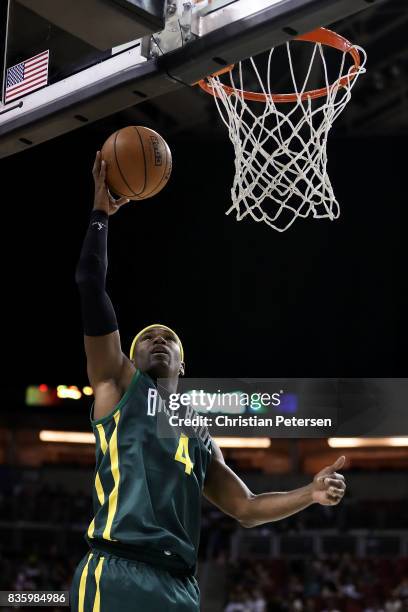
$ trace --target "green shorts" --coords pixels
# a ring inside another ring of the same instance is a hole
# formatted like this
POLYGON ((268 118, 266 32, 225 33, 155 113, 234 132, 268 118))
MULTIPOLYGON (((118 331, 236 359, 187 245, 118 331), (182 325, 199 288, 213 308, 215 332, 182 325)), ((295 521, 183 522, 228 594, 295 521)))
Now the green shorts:
POLYGON ((199 589, 196 579, 191 576, 183 578, 176 577, 168 572, 148 564, 92 550, 87 553, 76 568, 73 578, 70 594, 71 612, 199 612, 199 589))

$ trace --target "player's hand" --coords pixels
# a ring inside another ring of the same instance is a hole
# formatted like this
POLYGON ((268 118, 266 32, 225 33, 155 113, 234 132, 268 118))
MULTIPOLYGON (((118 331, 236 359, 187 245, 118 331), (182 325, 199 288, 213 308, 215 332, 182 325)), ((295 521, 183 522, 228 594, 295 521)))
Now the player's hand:
POLYGON ((344 495, 346 487, 344 476, 336 471, 344 466, 345 460, 345 456, 342 456, 337 459, 335 463, 321 470, 314 478, 312 485, 312 500, 322 505, 337 505, 342 499, 344 495))
POLYGON ((98 151, 95 160, 92 171, 95 187, 94 210, 96 209, 105 211, 109 216, 114 214, 118 211, 120 207, 129 202, 129 198, 123 197, 116 199, 109 192, 106 182, 106 176, 107 166, 106 162, 102 160, 100 151, 98 151))

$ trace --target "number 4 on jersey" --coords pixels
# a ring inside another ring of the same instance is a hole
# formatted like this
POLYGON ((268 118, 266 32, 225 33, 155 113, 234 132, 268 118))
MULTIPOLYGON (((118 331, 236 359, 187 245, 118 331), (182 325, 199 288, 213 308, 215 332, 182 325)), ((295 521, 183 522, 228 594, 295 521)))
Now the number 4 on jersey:
POLYGON ((193 468, 193 464, 189 456, 189 448, 188 450, 189 439, 183 432, 180 436, 178 447, 175 456, 175 460, 180 462, 185 465, 185 473, 189 475, 191 474, 193 468))

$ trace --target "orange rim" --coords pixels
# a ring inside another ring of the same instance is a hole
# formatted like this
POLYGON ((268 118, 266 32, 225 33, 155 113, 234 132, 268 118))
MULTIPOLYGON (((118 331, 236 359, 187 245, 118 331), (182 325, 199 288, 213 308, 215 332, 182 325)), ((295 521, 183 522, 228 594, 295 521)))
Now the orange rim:
MULTIPOLYGON (((354 70, 340 79, 338 83, 338 87, 345 87, 358 73, 361 66, 361 58, 358 49, 344 37, 326 28, 319 28, 308 33, 296 37, 294 40, 304 41, 318 43, 334 48, 351 55, 354 63, 354 70)), ((266 94, 234 89, 233 87, 221 84, 227 95, 233 95, 240 91, 245 99, 260 102, 265 102, 269 99, 277 103, 282 103, 295 102, 299 99, 299 95, 295 93, 283 94, 266 94)), ((212 74, 208 77, 201 80, 197 83, 206 93, 219 96, 213 89, 207 81, 208 78, 214 77, 227 72, 231 72, 235 65, 232 64, 212 74)), ((301 100, 320 98, 328 94, 330 87, 325 87, 309 91, 303 93, 300 97, 301 100)))

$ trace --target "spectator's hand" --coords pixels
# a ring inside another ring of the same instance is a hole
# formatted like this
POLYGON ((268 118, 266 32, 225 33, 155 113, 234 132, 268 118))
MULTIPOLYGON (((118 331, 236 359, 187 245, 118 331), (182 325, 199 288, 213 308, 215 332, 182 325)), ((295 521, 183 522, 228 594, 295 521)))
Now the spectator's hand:
POLYGON ((123 197, 115 200, 109 191, 106 182, 106 171, 107 167, 106 162, 102 160, 100 151, 98 151, 95 160, 92 172, 94 180, 95 187, 94 210, 96 209, 105 211, 108 215, 112 215, 116 213, 121 206, 129 202, 129 198, 123 197))
POLYGON ((341 469, 345 462, 345 456, 340 456, 334 464, 323 469, 315 476, 312 485, 312 500, 322 505, 336 505, 340 502, 344 495, 346 487, 345 481, 343 476, 335 471, 341 469))

